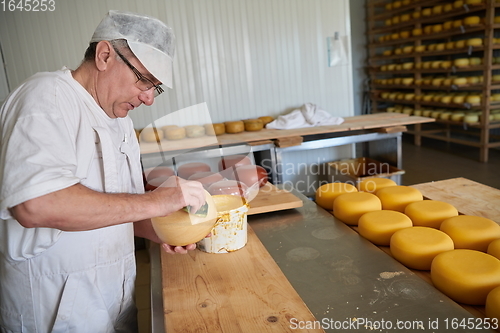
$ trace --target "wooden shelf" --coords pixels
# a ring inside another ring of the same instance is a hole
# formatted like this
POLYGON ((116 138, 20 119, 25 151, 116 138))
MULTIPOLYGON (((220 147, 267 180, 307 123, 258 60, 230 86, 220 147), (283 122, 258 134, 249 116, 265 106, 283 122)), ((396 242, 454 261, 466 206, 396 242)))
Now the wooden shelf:
POLYGON ((491 102, 491 90, 500 90, 500 82, 492 82, 493 70, 500 70, 500 64, 493 63, 493 50, 500 50, 500 44, 494 44, 495 29, 500 29, 500 24, 494 22, 495 11, 500 5, 493 0, 485 0, 483 4, 464 6, 441 14, 415 18, 393 25, 385 26, 385 21, 394 16, 444 4, 453 4, 454 0, 444 1, 413 1, 406 6, 391 10, 385 10, 385 5, 390 1, 367 0, 367 20, 369 41, 368 46, 368 73, 372 81, 369 87, 371 92, 379 92, 370 94, 372 113, 379 110, 378 104, 386 103, 455 110, 480 110, 483 121, 476 123, 467 123, 439 120, 432 126, 441 126, 448 134, 443 136, 435 134, 437 130, 426 132, 423 124, 415 125, 415 129, 408 132, 414 135, 415 144, 420 145, 423 136, 436 138, 442 140, 475 146, 479 148, 479 160, 487 163, 489 149, 500 145, 496 142, 490 142, 494 136, 489 133, 491 129, 500 128, 500 121, 489 121, 490 110, 500 107, 500 102, 491 102), (469 91, 481 94, 483 103, 479 105, 453 104, 419 100, 392 100, 380 98, 379 91, 395 90, 422 96, 422 91, 464 92, 469 91), (425 76, 434 74, 445 76, 476 72, 483 77, 482 83, 457 86, 407 85, 383 85, 374 81, 379 78, 413 77, 417 81, 425 76), (430 43, 444 43, 458 39, 467 39, 469 34, 481 35, 484 41, 482 46, 443 50, 394 54, 387 56, 380 55, 381 48, 412 46, 418 46, 430 43), (463 26, 435 33, 401 39, 382 41, 375 40, 380 35, 399 32, 416 28, 422 29, 427 26, 463 18, 469 16, 478 16, 483 17, 481 24, 463 26), (462 68, 453 67, 447 68, 416 68, 409 70, 382 71, 380 65, 399 64, 406 62, 422 63, 443 57, 447 60, 457 57, 470 57, 473 55, 482 59, 482 65, 462 68), (456 128, 464 126, 476 128, 480 136, 479 140, 474 141, 452 138, 449 132, 456 128))

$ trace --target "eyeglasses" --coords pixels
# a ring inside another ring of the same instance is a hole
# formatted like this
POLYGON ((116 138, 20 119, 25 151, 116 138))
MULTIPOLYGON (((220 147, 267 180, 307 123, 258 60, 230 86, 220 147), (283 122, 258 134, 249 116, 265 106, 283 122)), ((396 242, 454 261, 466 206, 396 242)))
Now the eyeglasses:
POLYGON ((164 92, 163 88, 159 85, 154 84, 153 82, 138 71, 116 48, 114 48, 115 51, 118 55, 131 70, 133 71, 137 78, 137 80, 135 83, 138 88, 142 91, 147 91, 154 87, 155 88, 154 93, 154 97, 156 97, 162 93, 164 92))

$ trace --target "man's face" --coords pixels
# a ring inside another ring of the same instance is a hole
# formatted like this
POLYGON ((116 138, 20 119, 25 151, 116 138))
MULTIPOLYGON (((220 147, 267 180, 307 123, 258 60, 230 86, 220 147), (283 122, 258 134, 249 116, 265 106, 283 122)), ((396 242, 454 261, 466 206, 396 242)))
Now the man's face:
MULTIPOLYGON (((126 117, 130 111, 144 104, 149 106, 153 104, 154 100, 154 88, 143 91, 137 82, 138 80, 137 76, 129 66, 117 56, 116 52, 111 47, 110 52, 110 58, 106 72, 100 72, 96 83, 97 95, 97 102, 110 118, 117 118, 126 117)), ((134 56, 129 52, 124 52, 123 56, 128 60, 130 64, 138 70, 142 75, 155 82, 154 78, 134 56)))

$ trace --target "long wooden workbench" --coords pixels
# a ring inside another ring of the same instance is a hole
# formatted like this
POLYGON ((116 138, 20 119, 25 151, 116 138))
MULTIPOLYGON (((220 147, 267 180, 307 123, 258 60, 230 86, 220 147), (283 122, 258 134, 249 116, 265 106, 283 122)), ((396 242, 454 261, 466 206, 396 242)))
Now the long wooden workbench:
MULTIPOLYGON (((474 318, 481 313, 473 314, 441 293, 429 283, 405 267, 379 248, 360 236, 352 229, 300 194, 294 193, 305 202, 303 207, 284 211, 253 215, 248 217, 250 227, 248 244, 244 248, 229 254, 209 254, 196 250, 185 256, 161 255, 161 270, 152 258, 152 281, 153 295, 159 296, 164 305, 153 302, 153 332, 205 332, 329 332, 335 332, 375 330, 379 332, 413 331, 452 332, 467 332, 467 329, 451 328, 451 321, 474 318)), ((500 191, 462 178, 416 185, 427 198, 447 201, 464 213, 485 216, 499 222, 500 191)))

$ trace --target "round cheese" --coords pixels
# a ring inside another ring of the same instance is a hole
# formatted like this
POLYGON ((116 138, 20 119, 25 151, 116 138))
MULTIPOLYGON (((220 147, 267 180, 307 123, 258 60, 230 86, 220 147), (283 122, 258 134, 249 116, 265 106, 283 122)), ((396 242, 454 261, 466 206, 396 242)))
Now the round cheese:
POLYGON ((467 41, 463 40, 457 40, 459 41, 455 41, 455 47, 456 49, 460 49, 465 47, 465 42, 467 41))
POLYGON ((448 234, 452 238, 457 249, 468 249, 486 252, 490 243, 494 240, 500 239, 500 225, 489 219, 483 217, 475 216, 461 215, 444 220, 440 226, 440 230, 448 234))
POLYGON ((463 118, 463 122, 468 123, 475 123, 479 122, 479 115, 475 114, 466 114, 463 118))
POLYGON ((480 17, 478 16, 468 16, 470 17, 466 17, 463 19, 463 23, 466 25, 480 24, 480 17))
POLYGON ((243 121, 231 121, 223 123, 225 124, 225 132, 233 134, 243 132, 245 128, 244 123, 243 121))
POLYGON ((382 188, 375 193, 377 197, 381 200, 383 210, 395 210, 403 213, 407 205, 413 202, 420 201, 424 199, 420 191, 414 188, 407 186, 392 186, 388 187, 382 188))
POLYGON ((338 196, 335 199, 333 203, 333 213, 335 217, 347 224, 352 225, 357 225, 360 217, 365 213, 373 211, 381 210, 382 208, 380 200, 376 195, 365 192, 356 192, 352 193, 345 193, 338 196))
POLYGON ((415 226, 422 226, 434 228, 439 228, 442 222, 448 218, 459 215, 457 209, 452 205, 445 202, 434 200, 423 200, 408 204, 405 209, 404 213, 410 218, 415 226))
POLYGON ((397 186, 397 183, 390 179, 386 178, 381 178, 376 177, 372 178, 368 178, 364 179, 358 183, 358 187, 359 191, 373 193, 382 188, 390 186, 397 186))
POLYGON ((199 162, 193 162, 189 163, 183 164, 177 168, 177 175, 182 178, 184 179, 188 179, 194 174, 198 172, 202 172, 211 171, 211 169, 209 165, 205 163, 199 162))
POLYGON ((275 120, 274 119, 272 116, 262 116, 257 119, 260 119, 262 122, 264 127, 269 123, 275 120))
POLYGON ((394 232, 390 240, 390 247, 391 253, 396 259, 409 268, 421 270, 430 270, 433 259, 439 254, 443 252, 453 250, 454 247, 452 239, 442 231, 427 227, 416 226, 409 228, 405 228, 394 232))
POLYGON ((490 323, 493 323, 492 319, 494 318, 500 321, 500 286, 499 286, 490 291, 487 296, 485 304, 485 313, 487 318, 490 318, 490 323))
POLYGON ((454 66, 458 67, 460 68, 469 66, 470 62, 468 58, 459 58, 454 60, 454 66))
POLYGON ((453 2, 453 6, 455 9, 458 8, 462 7, 464 4, 464 0, 457 0, 453 2))
POLYGON ((399 212, 387 210, 380 210, 366 213, 361 216, 358 221, 358 233, 375 244, 383 246, 389 246, 391 237, 395 232, 401 229, 412 227, 412 221, 405 215, 399 212))
POLYGON ((244 125, 245 131, 260 131, 263 127, 263 123, 261 119, 247 119, 249 120, 244 120, 244 125))
POLYGON ((481 102, 481 96, 479 95, 468 95, 470 96, 466 96, 465 101, 470 104, 480 104, 481 102))
POLYGON ((491 242, 490 243, 487 248, 487 253, 499 259, 500 259, 500 239, 496 239, 491 242))
POLYGON ((350 184, 338 182, 333 182, 335 183, 330 183, 322 185, 316 190, 315 197, 315 202, 321 207, 329 211, 333 210, 333 202, 338 195, 345 193, 349 193, 358 191, 356 187, 350 184))
POLYGON ((454 250, 441 253, 434 258, 431 267, 431 279, 436 288, 457 302, 473 305, 484 305, 489 292, 500 285, 500 260, 488 254, 479 251, 464 249, 456 249, 454 250))
POLYGON ((195 138, 205 136, 205 128, 204 126, 196 125, 187 125, 189 126, 185 126, 186 132, 186 136, 190 138, 195 138))
POLYGON ((186 137, 186 129, 183 127, 173 127, 165 130, 165 135, 168 140, 178 140, 182 139, 186 137))
POLYGON ((160 129, 148 127, 143 129, 140 134, 140 140, 147 142, 160 142, 161 139, 163 139, 164 135, 163 131, 159 130, 160 129))

